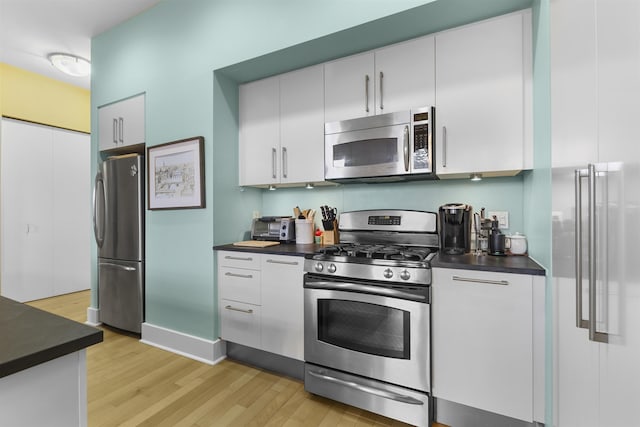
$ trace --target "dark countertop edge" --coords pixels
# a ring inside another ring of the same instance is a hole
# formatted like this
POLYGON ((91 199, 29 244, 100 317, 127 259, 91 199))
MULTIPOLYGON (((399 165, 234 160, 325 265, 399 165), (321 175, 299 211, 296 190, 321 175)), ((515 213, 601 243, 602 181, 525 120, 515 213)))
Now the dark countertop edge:
POLYGON ((0 378, 2 378, 50 361, 55 359, 78 351, 103 341, 103 330, 99 330, 89 335, 83 336, 71 341, 64 342, 57 346, 42 350, 4 363, 0 365, 0 378))
POLYGON ((448 255, 438 254, 431 262, 432 268, 440 268, 461 269, 505 273, 530 275, 541 276, 546 276, 546 269, 527 256, 507 256, 499 257, 487 255, 477 256, 471 254, 457 255, 448 255))
POLYGON ((0 334, 4 341, 0 347, 0 378, 16 373, 80 350, 103 341, 103 331, 91 326, 0 296, 0 334))
POLYGON ((317 250, 323 246, 319 244, 306 244, 284 243, 263 248, 255 247, 251 247, 235 246, 231 244, 218 245, 213 247, 214 251, 222 250, 227 251, 250 252, 276 255, 303 256, 314 254, 317 250))

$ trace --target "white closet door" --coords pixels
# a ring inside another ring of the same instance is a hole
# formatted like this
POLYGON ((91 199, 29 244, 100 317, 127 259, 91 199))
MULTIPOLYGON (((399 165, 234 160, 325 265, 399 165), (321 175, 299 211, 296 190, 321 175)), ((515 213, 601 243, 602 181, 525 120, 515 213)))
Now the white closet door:
POLYGON ((53 247, 53 217, 51 208, 53 204, 53 154, 52 133, 49 128, 26 123, 2 119, 1 157, 2 239, 2 268, 1 295, 21 302, 47 297, 53 295, 53 260, 51 255, 53 247))
POLYGON ((53 291, 56 295, 90 289, 90 248, 92 236, 91 208, 90 151, 90 139, 89 134, 53 129, 53 210, 53 291))

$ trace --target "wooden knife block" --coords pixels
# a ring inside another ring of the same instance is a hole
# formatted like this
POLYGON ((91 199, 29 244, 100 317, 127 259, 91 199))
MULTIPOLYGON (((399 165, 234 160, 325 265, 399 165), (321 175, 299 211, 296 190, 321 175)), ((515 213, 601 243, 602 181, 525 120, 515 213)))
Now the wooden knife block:
POLYGON ((333 229, 329 230, 325 230, 322 235, 322 244, 325 245, 334 245, 339 243, 339 238, 338 225, 337 220, 333 220, 333 229))

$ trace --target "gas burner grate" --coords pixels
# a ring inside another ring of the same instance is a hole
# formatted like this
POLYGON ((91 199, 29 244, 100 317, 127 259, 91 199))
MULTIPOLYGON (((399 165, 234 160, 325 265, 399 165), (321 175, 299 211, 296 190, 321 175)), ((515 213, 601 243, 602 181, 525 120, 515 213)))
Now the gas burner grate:
POLYGON ((432 249, 421 247, 414 247, 398 245, 376 245, 354 244, 340 244, 319 249, 318 253, 329 256, 338 256, 350 258, 363 258, 375 260, 378 259, 404 261, 423 261, 432 253, 432 249))

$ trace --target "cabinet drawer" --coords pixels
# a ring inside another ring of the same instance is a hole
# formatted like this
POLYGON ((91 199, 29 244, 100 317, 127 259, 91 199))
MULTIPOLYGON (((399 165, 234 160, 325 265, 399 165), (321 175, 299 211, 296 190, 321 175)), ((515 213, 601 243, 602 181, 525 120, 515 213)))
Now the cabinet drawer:
POLYGON ((260 306, 251 305, 225 299, 221 299, 220 306, 221 334, 221 338, 225 340, 255 348, 260 348, 261 340, 261 334, 260 321, 261 315, 260 306))
POLYGON ((219 267, 219 278, 218 278, 220 298, 252 304, 259 305, 261 300, 260 296, 261 272, 256 270, 249 270, 224 267, 219 267))
POLYGON ((247 252, 223 251, 218 251, 218 265, 220 266, 259 270, 260 268, 261 257, 259 253, 247 252))

